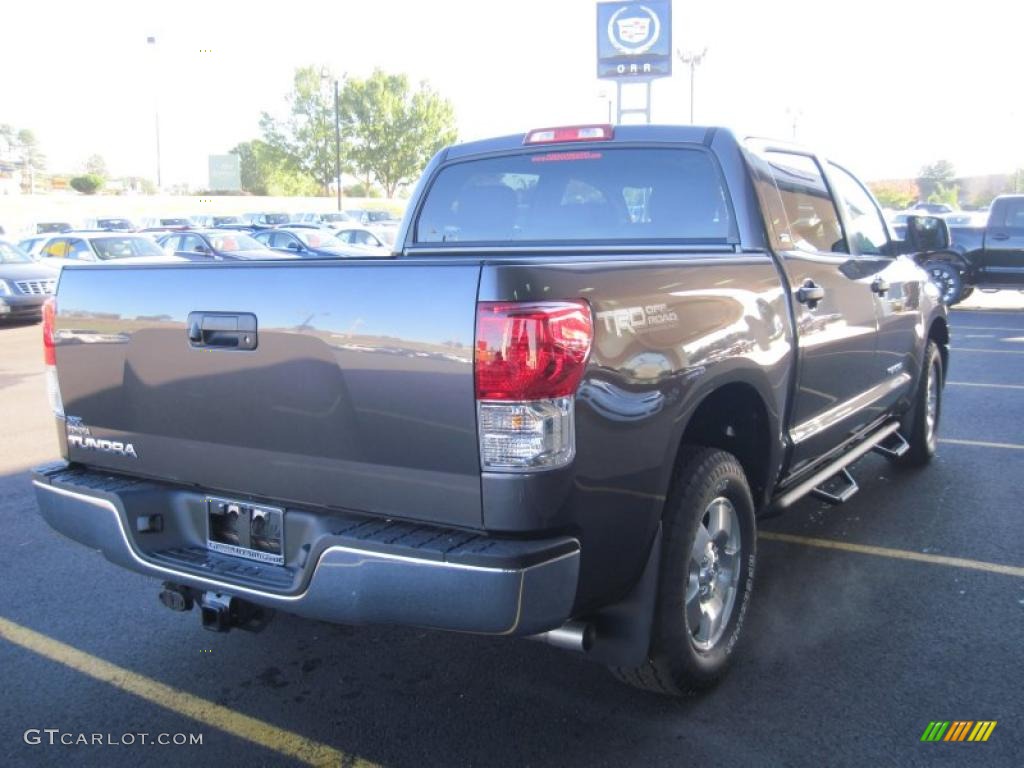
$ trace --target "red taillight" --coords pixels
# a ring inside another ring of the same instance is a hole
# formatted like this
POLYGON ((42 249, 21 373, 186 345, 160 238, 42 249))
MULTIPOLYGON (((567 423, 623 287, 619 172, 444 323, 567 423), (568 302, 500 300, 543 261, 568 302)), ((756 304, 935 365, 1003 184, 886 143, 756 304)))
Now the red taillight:
POLYGON ((56 312, 56 299, 51 297, 44 302, 42 309, 42 326, 44 353, 44 361, 47 366, 54 366, 56 363, 55 357, 54 328, 56 312))
POLYGON ((478 400, 504 400, 527 401, 568 396, 574 393, 581 380, 593 338, 593 324, 589 305, 583 301, 523 303, 485 302, 478 304, 475 358, 476 394, 478 400))
POLYGON ((589 125, 536 129, 529 132, 523 144, 531 145, 564 142, 591 141, 611 140, 615 134, 612 125, 589 125))

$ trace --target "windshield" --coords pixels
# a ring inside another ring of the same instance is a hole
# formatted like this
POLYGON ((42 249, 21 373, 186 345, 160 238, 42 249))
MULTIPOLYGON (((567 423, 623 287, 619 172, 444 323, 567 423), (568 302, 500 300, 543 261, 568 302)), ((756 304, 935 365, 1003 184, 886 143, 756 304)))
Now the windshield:
POLYGON ((216 250, 225 252, 244 251, 263 250, 265 247, 262 243, 247 235, 239 233, 232 233, 221 235, 211 236, 210 241, 216 250))
POLYGON ((162 226, 185 227, 190 225, 189 219, 179 218, 169 218, 167 219, 160 219, 158 223, 162 226))
POLYGON ((416 243, 466 243, 491 244, 602 241, 697 241, 703 243, 726 243, 732 231, 731 214, 719 172, 709 152, 700 149, 598 149, 536 152, 462 162, 443 168, 430 187, 415 229, 416 243))
POLYGON ((240 217, 236 216, 213 216, 212 221, 214 226, 239 225, 243 225, 244 223, 240 217))
POLYGON ((29 255, 19 248, 10 243, 4 241, 0 241, 0 263, 32 263, 33 261, 29 255))
POLYGON ((401 220, 393 213, 387 211, 369 211, 366 215, 369 222, 397 222, 401 220))
POLYGON ((144 237, 102 237, 92 239, 91 243, 99 259, 104 260, 110 260, 124 258, 158 256, 166 255, 158 245, 148 238, 144 237))
POLYGON ((347 222, 352 221, 352 218, 343 212, 335 212, 333 213, 326 213, 320 215, 321 220, 327 222, 347 222))
POLYGON ((293 232, 299 239, 309 247, 318 248, 332 248, 343 247, 343 243, 332 234, 323 232, 318 230, 297 230, 293 232))
POLYGON ((265 214, 260 217, 265 223, 273 225, 289 224, 290 219, 288 214, 281 214, 265 214))

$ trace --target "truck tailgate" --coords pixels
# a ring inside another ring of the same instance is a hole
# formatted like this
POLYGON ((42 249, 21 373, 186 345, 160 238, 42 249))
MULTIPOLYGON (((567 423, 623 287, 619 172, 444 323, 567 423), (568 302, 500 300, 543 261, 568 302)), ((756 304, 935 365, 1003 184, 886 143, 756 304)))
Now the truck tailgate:
POLYGON ((68 459, 86 464, 233 493, 310 506, 342 508, 379 515, 473 527, 482 526, 472 355, 479 265, 388 261, 156 266, 65 269, 59 288, 56 345, 57 368, 69 434, 96 438, 71 440, 68 459), (217 332, 196 336, 195 320, 206 316, 210 328, 233 327, 233 318, 255 317, 254 349, 224 348, 217 332), (127 455, 103 449, 100 439, 132 445, 127 455))

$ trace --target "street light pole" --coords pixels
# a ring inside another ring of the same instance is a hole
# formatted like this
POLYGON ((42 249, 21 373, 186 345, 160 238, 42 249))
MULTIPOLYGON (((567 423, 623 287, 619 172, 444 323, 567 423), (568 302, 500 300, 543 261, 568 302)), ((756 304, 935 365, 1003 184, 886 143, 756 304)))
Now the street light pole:
POLYGON ((157 190, 161 190, 162 186, 160 133, 159 96, 160 86, 159 81, 159 64, 157 56, 156 41, 155 36, 147 36, 147 44, 153 46, 154 56, 154 73, 156 76, 153 90, 155 95, 155 127, 156 149, 157 190))
POLYGON ((683 54, 682 51, 677 49, 677 56, 681 62, 689 67, 690 71, 690 123, 694 125, 694 117, 695 113, 694 109, 695 75, 696 69, 702 62, 707 53, 707 47, 700 53, 683 54))
POLYGON ((340 213, 342 210, 342 187, 340 163, 340 119, 339 96, 339 81, 335 78, 334 83, 335 134, 335 164, 337 192, 337 208, 340 213))

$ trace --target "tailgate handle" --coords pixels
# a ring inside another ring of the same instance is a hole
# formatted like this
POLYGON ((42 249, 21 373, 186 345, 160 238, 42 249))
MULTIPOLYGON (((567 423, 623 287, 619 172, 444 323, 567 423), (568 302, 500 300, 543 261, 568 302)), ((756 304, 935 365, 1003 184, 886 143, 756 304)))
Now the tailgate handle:
POLYGON ((255 350, 258 342, 256 315, 249 313, 200 312, 193 312, 188 315, 187 332, 190 346, 194 348, 203 348, 233 350, 255 350))

